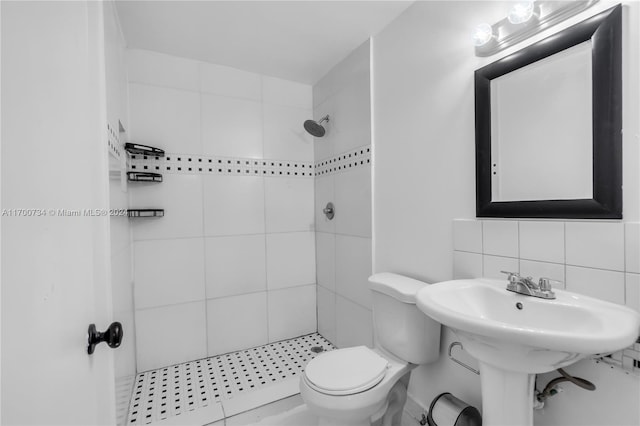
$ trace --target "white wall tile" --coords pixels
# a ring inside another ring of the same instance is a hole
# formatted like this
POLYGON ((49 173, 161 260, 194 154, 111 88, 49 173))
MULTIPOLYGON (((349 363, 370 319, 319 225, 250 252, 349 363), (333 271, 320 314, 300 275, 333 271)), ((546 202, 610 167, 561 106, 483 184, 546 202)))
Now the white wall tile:
POLYGON ((507 275, 500 272, 502 271, 515 272, 519 272, 519 260, 515 258, 486 255, 483 255, 483 277, 487 278, 504 279, 506 284, 507 275))
POLYGON ((291 233, 267 234, 267 285, 269 290, 273 290, 288 287, 305 285, 315 283, 315 240, 313 232, 297 232, 291 233))
POLYGON ((203 150, 205 154, 218 156, 262 158, 263 154, 262 136, 263 126, 261 103, 256 101, 220 96, 202 94, 202 138, 203 150))
MULTIPOLYGON (((131 222, 127 216, 111 216, 109 221, 110 223, 110 248, 112 254, 116 253, 131 246, 131 222)), ((109 180, 109 197, 110 209, 125 209, 129 208, 129 193, 122 190, 120 185, 120 181, 109 180)))
POLYGON ((598 269, 586 268, 566 265, 566 290, 609 301, 621 304, 625 304, 625 274, 621 272, 598 269))
POLYGON ((260 101, 262 97, 262 92, 261 75, 225 66, 208 63, 200 63, 200 86, 201 92, 206 93, 234 97, 260 101))
POLYGON ((315 233, 316 243, 316 268, 317 284, 331 291, 335 291, 335 258, 336 254, 335 249, 335 234, 320 232, 315 233))
POLYGON ((262 76, 262 96, 263 102, 272 104, 306 109, 311 110, 312 106, 312 87, 309 85, 281 79, 273 77, 262 76))
POLYGON ((327 115, 329 115, 329 122, 323 122, 322 124, 325 129, 325 135, 320 138, 314 138, 314 160, 317 162, 321 160, 326 159, 338 154, 336 150, 336 139, 332 127, 330 127, 331 119, 336 101, 332 96, 320 105, 314 108, 312 119, 318 122, 327 115))
POLYGON ((336 293, 366 308, 371 309, 371 294, 368 283, 368 279, 372 272, 372 254, 371 239, 341 235, 335 235, 335 243, 336 293))
POLYGON ((129 91, 130 129, 127 129, 131 138, 131 142, 154 146, 163 149, 167 152, 184 152, 199 155, 202 151, 202 144, 200 136, 200 97, 198 93, 174 89, 129 83, 129 91))
MULTIPOLYGON (((131 241, 131 220, 125 216, 110 216, 110 249, 112 256, 117 254, 124 250, 130 249, 131 241)), ((130 208, 128 204, 124 206, 118 207, 109 206, 112 209, 125 209, 130 208)))
POLYGON ((462 251, 454 251, 453 256, 453 279, 475 278, 483 276, 482 270, 483 266, 483 258, 482 254, 462 251))
POLYGON ((134 285, 135 303, 137 309, 201 300, 205 299, 204 261, 203 238, 190 238, 188 239, 178 239, 139 241, 134 243, 134 285))
POLYGON ((264 157, 271 159, 282 159, 296 161, 313 161, 314 157, 313 137, 305 131, 303 125, 304 121, 311 118, 312 114, 311 110, 266 104, 263 104, 263 111, 264 122, 263 131, 263 143, 264 157))
POLYGON ((518 221, 511 221, 489 220, 483 222, 483 246, 484 254, 511 257, 518 257, 518 221))
POLYGON ((136 310, 136 333, 137 371, 145 371, 183 362, 203 358, 207 356, 205 301, 201 301, 150 309, 136 310))
POLYGON ((478 253, 482 253, 482 221, 463 219, 454 219, 453 224, 453 246, 454 250, 478 253))
POLYGON ((218 176, 204 176, 204 214, 205 236, 237 235, 244 234, 259 234, 265 232, 264 213, 264 178, 241 176, 218 176))
POLYGON ((256 293, 217 299, 211 299, 207 301, 207 320, 208 346, 208 355, 211 356, 262 345, 267 343, 268 336, 267 331, 267 292, 256 293))
POLYGON ((135 310, 119 311, 113 310, 113 318, 122 324, 123 334, 122 341, 119 349, 113 352, 114 362, 114 376, 116 379, 131 376, 135 376, 136 372, 136 341, 135 318, 135 310))
POLYGON ((640 312, 640 274, 630 273, 625 273, 625 305, 640 312))
POLYGON ((325 127, 333 139, 334 143, 334 149, 336 153, 344 152, 357 147, 370 144, 371 138, 370 84, 368 78, 364 78, 355 82, 334 95, 333 110, 329 112, 330 120, 325 127))
POLYGON ((112 302, 114 311, 133 312, 134 308, 133 297, 133 276, 132 253, 133 247, 130 245, 123 250, 111 255, 111 278, 112 302))
POLYGON ((565 287, 565 265, 563 264, 533 261, 520 259, 520 274, 523 276, 533 276, 534 282, 538 282, 539 278, 544 277, 561 282, 559 283, 552 283, 552 287, 564 289, 565 287))
POLYGON ((315 214, 316 230, 322 232, 335 233, 335 217, 330 221, 322 212, 328 202, 332 202, 335 206, 334 181, 334 175, 329 175, 315 178, 315 214))
POLYGON ((640 273, 640 223, 629 223, 625 223, 625 267, 627 272, 640 273))
POLYGON ((336 345, 336 298, 335 293, 317 285, 317 310, 318 332, 332 343, 336 345))
POLYGON ((335 215, 334 217, 336 233, 366 237, 371 237, 372 220, 371 175, 371 167, 366 166, 362 166, 342 173, 335 174, 335 200, 334 205, 335 215))
POLYGON ((129 188, 131 200, 131 208, 161 208, 165 210, 165 217, 135 219, 130 221, 132 227, 134 240, 199 237, 203 235, 202 177, 197 175, 179 174, 165 174, 162 183, 146 183, 138 182, 129 184, 129 188))
POLYGON ((252 235, 205 238, 206 268, 206 292, 207 298, 215 298, 257 292, 266 290, 266 278, 265 235, 252 235))
POLYGON ((315 226, 314 221, 314 183, 313 179, 290 178, 268 178, 264 180, 265 186, 265 197, 266 231, 270 233, 275 232, 309 231, 313 231, 315 226))
POLYGON ((304 286, 284 289, 268 292, 268 303, 269 309, 268 314, 269 318, 268 323, 268 328, 269 342, 273 342, 295 337, 315 332, 317 331, 316 314, 316 285, 304 286))
MULTIPOLYGON (((555 288, 568 290, 621 304, 625 303, 632 306, 640 305, 640 286, 638 273, 621 273, 624 267, 637 268, 640 234, 640 223, 603 222, 510 221, 482 220, 484 252, 481 265, 470 254, 454 250, 454 279, 472 277, 475 271, 482 269, 484 277, 500 279, 504 278, 501 270, 518 272, 523 276, 531 276, 537 281, 541 276, 562 282, 554 285, 555 288), (487 241, 490 251, 509 252, 504 248, 510 245, 513 253, 513 240, 519 241, 518 258, 487 255, 487 241), (512 226, 514 222, 519 226, 518 239, 514 238, 514 231, 512 226), (534 259, 547 259, 542 261, 534 259)), ((474 243, 463 242, 463 226, 469 226, 469 220, 454 220, 454 243, 456 247, 469 247, 474 243)))
POLYGON ((549 262, 561 263, 565 263, 564 222, 519 221, 519 246, 520 250, 519 254, 520 258, 525 259, 549 262))
POLYGON ((566 264, 620 271, 624 271, 624 223, 573 222, 566 222, 566 264))
POLYGON ((362 345, 373 347, 373 323, 371 311, 336 294, 336 345, 340 348, 362 345))
POLYGON ((126 49, 127 75, 128 82, 142 83, 172 88, 193 91, 198 91, 199 87, 199 76, 198 67, 199 63, 196 61, 146 50, 134 49, 126 49))

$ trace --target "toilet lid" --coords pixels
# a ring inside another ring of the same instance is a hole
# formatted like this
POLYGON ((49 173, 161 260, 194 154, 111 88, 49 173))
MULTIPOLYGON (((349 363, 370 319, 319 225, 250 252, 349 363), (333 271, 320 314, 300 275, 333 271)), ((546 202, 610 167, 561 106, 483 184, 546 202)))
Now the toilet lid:
POLYGON ((305 376, 308 382, 320 392, 336 395, 352 394, 365 391, 379 383, 384 377, 388 364, 387 360, 365 346, 359 346, 326 352, 320 355, 309 362, 305 370, 305 376))

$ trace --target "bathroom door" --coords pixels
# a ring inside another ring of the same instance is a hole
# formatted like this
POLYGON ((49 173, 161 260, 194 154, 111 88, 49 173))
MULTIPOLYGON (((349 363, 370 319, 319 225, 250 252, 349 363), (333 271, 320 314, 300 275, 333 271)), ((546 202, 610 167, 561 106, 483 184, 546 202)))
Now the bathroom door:
POLYGON ((87 327, 93 322, 101 332, 112 322, 110 305, 108 217, 99 210, 108 206, 108 180, 104 80, 104 68, 102 3, 96 2, 1 2, 1 176, 2 291, 1 296, 1 423, 15 425, 115 424, 112 350, 102 343, 91 356, 87 354, 87 327))

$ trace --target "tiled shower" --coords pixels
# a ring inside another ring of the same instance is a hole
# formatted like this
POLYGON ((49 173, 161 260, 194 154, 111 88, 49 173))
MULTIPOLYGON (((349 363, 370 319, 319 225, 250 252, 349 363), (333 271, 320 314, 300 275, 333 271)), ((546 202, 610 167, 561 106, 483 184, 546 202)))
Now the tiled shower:
POLYGON ((161 147, 167 152, 163 161, 135 157, 131 168, 154 170, 159 163, 164 182, 130 184, 130 205, 134 208, 165 208, 165 217, 158 219, 139 219, 132 222, 134 254, 134 296, 136 308, 137 367, 141 371, 252 347, 310 333, 316 331, 313 214, 312 137, 304 132, 300 123, 311 115, 311 88, 304 85, 232 69, 144 51, 128 51, 131 141, 161 147), (280 173, 281 163, 300 171, 297 175, 280 173), (254 162, 269 163, 259 170, 254 162), (177 82, 175 75, 186 76, 177 82))
MULTIPOLYGON (((313 355, 310 342, 322 341, 323 350, 358 344, 372 345, 371 309, 365 288, 371 271, 371 162, 369 76, 369 42, 361 46, 314 87, 304 84, 144 50, 127 49, 114 26, 108 53, 112 66, 107 75, 110 96, 109 127, 115 147, 126 141, 162 148, 166 156, 159 157, 130 154, 125 163, 128 171, 161 173, 163 182, 121 182, 116 171, 112 171, 111 190, 112 206, 135 209, 164 209, 164 218, 113 218, 111 226, 114 251, 112 262, 114 310, 120 313, 126 336, 116 363, 120 423, 147 423, 190 412, 205 400, 179 409, 180 399, 169 408, 141 400, 142 383, 149 401, 154 400, 148 378, 169 370, 182 373, 232 353, 239 356, 248 350, 269 351, 269 346, 293 342, 305 353, 293 357, 298 372, 313 355), (301 126, 305 120, 328 114, 332 118, 324 138, 314 140, 301 126), (328 200, 336 205, 336 218, 329 222, 321 212, 328 200), (132 399, 121 396, 134 386, 132 399)), ((210 381, 206 389, 212 403, 254 390, 250 387, 217 398, 210 381)), ((297 377, 295 387, 280 396, 297 392, 297 377)))

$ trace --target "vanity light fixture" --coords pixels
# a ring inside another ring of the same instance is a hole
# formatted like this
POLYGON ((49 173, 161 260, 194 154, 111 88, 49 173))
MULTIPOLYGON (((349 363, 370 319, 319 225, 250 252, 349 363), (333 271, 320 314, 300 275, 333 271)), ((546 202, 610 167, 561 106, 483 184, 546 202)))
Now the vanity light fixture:
POLYGON ((565 20, 589 8, 600 0, 568 1, 558 1, 538 0, 536 1, 523 1, 515 3, 509 11, 507 17, 492 25, 481 24, 476 27, 473 37, 475 48, 475 55, 481 57, 493 55, 539 32, 565 20))
POLYGON ((528 21, 533 17, 534 13, 534 0, 519 2, 514 4, 509 11, 507 18, 510 23, 515 24, 520 24, 524 23, 528 21))
POLYGON ((477 47, 482 46, 488 43, 492 40, 493 36, 493 30, 492 26, 486 23, 483 23, 476 26, 473 36, 474 44, 477 47))

